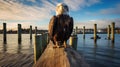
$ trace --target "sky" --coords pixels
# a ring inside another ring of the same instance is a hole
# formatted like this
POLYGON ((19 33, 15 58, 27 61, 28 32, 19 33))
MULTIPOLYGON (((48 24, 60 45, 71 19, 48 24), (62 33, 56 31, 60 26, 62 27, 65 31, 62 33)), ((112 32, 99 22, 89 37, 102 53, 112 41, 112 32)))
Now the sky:
POLYGON ((56 15, 55 11, 57 3, 64 3, 68 5, 69 9, 69 14, 74 20, 74 27, 78 26, 79 28, 83 28, 84 25, 87 28, 93 28, 94 24, 96 23, 98 28, 106 28, 109 24, 110 26, 111 22, 115 22, 115 26, 118 27, 120 27, 120 0, 0 0, 0 29, 4 28, 3 27, 3 24, 4 22, 7 23, 7 29, 10 30, 10 29, 15 30, 17 29, 17 24, 22 24, 22 28, 29 28, 31 24, 33 28, 34 29, 36 25, 38 29, 48 29, 49 22, 52 16, 56 15))

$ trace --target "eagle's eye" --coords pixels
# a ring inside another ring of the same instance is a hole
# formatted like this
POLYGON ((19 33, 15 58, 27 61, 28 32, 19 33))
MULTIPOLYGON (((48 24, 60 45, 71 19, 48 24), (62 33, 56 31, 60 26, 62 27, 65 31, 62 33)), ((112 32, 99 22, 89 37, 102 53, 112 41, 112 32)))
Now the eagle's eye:
POLYGON ((68 6, 65 5, 64 8, 68 11, 69 11, 68 6))

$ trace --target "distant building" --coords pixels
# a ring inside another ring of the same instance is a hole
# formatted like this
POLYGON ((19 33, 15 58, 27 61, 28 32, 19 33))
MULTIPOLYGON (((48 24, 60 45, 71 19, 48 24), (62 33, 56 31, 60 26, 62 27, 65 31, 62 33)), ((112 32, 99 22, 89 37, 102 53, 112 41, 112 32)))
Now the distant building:
POLYGON ((116 28, 115 32, 119 34, 120 34, 120 28, 116 28))

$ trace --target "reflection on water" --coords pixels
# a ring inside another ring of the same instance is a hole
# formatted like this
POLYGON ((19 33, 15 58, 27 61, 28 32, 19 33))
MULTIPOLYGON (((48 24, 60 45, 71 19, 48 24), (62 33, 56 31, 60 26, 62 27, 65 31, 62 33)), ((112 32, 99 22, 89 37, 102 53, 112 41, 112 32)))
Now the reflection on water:
POLYGON ((18 48, 17 53, 21 53, 21 48, 22 50, 21 44, 18 44, 18 48))
POLYGON ((94 46, 96 49, 97 45, 97 40, 94 40, 94 46))
POLYGON ((79 40, 78 38, 79 42, 78 40, 78 47, 77 49, 80 53, 81 54, 85 57, 85 60, 89 63, 91 67, 120 67, 120 41, 119 43, 120 39, 120 35, 116 34, 115 37, 115 43, 111 43, 111 40, 107 40, 106 37, 107 39, 107 35, 105 34, 100 34, 98 35, 102 38, 100 40, 99 38, 96 42, 92 39, 89 38, 93 36, 93 34, 86 34, 86 38, 84 39, 83 40, 83 36, 84 35, 80 34, 78 36, 79 40))
MULTIPOLYGON (((98 35, 102 38, 100 39, 98 39, 95 43, 93 39, 89 39, 94 35, 92 34, 87 34, 83 37, 82 33, 81 35, 80 33, 78 36, 78 43, 77 47, 78 45, 77 49, 79 53, 80 51, 80 54, 84 56, 86 61, 90 64, 91 67, 120 67, 120 35, 116 34, 115 37, 115 43, 111 43, 111 40, 107 40, 106 37, 107 39, 107 35, 105 34, 100 34, 98 35)), ((33 40, 30 40, 30 38, 29 34, 22 34, 22 40, 21 44, 18 44, 17 34, 8 34, 7 37, 7 44, 3 44, 3 40, 2 39, 3 35, 1 33, 0 36, 0 52, 16 53, 33 53, 34 36, 33 34, 33 38, 32 36, 33 40)))
POLYGON ((114 48, 115 44, 114 46, 114 43, 111 43, 111 47, 114 48))
POLYGON ((3 52, 4 54, 7 50, 7 46, 6 45, 8 44, 3 44, 3 52))
MULTIPOLYGON (((21 43, 18 43, 17 34, 8 34, 7 37, 7 44, 3 44, 3 40, 2 37, 3 37, 1 33, 0 35, 0 39, 1 37, 0 42, 0 52, 6 53, 4 52, 13 53, 33 53, 33 48, 34 40, 35 39, 30 40, 29 34, 22 34, 22 39, 23 39, 21 43)), ((34 34, 33 37, 34 38, 34 34)))

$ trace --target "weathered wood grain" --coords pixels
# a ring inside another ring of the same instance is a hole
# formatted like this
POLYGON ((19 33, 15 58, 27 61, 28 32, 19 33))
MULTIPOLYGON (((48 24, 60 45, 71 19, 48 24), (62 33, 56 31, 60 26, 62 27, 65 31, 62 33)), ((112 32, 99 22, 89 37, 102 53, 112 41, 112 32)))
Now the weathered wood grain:
POLYGON ((33 61, 33 54, 16 54, 4 53, 0 53, 0 67, 32 67, 34 62, 33 61))
POLYGON ((89 67, 89 66, 84 60, 82 56, 81 58, 81 55, 70 47, 66 48, 61 47, 63 48, 53 48, 53 44, 54 43, 50 42, 44 52, 41 56, 37 62, 34 66, 35 67, 89 67))

